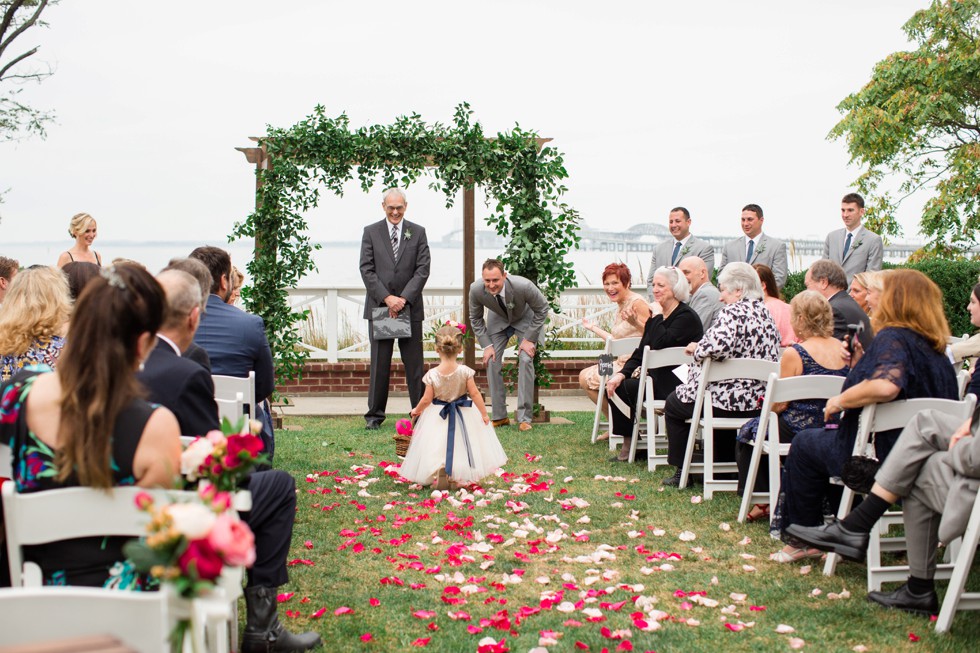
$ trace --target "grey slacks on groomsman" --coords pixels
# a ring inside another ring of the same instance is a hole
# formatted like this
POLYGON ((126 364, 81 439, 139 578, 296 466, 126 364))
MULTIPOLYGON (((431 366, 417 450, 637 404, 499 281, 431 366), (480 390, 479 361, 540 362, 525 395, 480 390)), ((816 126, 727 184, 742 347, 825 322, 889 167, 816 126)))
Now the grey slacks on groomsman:
POLYGON ((934 577, 937 560, 937 547, 940 541, 947 543, 964 533, 980 482, 976 475, 980 469, 970 469, 970 461, 976 461, 975 454, 980 448, 974 438, 963 438, 950 453, 948 449, 951 436, 963 421, 934 410, 927 410, 919 413, 905 428, 876 476, 876 483, 903 498, 903 516, 907 541, 910 574, 918 578, 929 579, 934 577))
MULTIPOLYGON (((504 331, 488 335, 496 353, 487 363, 488 379, 492 403, 492 420, 498 420, 507 418, 506 389, 502 374, 503 356, 507 343, 512 336, 516 335, 519 342, 525 338, 526 330, 517 325, 507 327, 504 331)), ((518 350, 517 422, 531 422, 533 417, 533 402, 535 379, 533 358, 523 351, 518 350)))

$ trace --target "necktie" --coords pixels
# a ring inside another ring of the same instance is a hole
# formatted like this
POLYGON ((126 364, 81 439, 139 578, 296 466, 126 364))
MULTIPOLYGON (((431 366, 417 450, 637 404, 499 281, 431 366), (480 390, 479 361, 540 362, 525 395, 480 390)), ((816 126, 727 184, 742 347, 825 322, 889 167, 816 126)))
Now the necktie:
POLYGON ((499 306, 505 315, 507 314, 507 309, 505 305, 504 301, 501 295, 499 294, 497 295, 496 296, 496 300, 499 306))
POLYGON ((746 258, 746 263, 751 263, 752 258, 754 251, 754 240, 749 240, 746 258))
POLYGON ((399 247, 398 240, 398 231, 397 226, 393 225, 391 228, 391 239, 393 254, 394 257, 397 261, 399 247))
POLYGON ((681 245, 681 242, 677 241, 674 246, 671 258, 671 266, 675 266, 677 258, 681 245))
POLYGON ((851 244, 852 239, 852 235, 849 231, 846 238, 843 251, 842 258, 846 258, 851 244))

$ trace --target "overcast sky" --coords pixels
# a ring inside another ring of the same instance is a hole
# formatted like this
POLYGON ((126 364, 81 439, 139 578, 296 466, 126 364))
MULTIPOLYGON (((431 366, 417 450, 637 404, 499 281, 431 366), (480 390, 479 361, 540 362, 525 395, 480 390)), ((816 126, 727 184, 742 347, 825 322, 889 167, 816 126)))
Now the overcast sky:
MULTIPOLYGON (((779 237, 822 235, 840 226, 839 201, 859 171, 849 166, 844 142, 825 140, 838 118, 837 103, 868 81, 874 64, 893 51, 909 48, 900 26, 928 0, 865 0, 648 2, 607 0, 381 1, 183 1, 66 0, 45 13, 49 28, 31 31, 18 42, 22 49, 40 44, 38 59, 54 66, 55 76, 24 91, 20 98, 57 114, 46 138, 0 144, 0 190, 10 188, 0 209, 0 254, 4 243, 64 239, 70 216, 84 210, 97 218, 101 240, 222 240, 253 206, 253 170, 236 149, 270 125, 287 128, 323 104, 329 116, 347 112, 353 126, 390 123, 396 116, 418 112, 428 122, 449 122, 457 103, 468 100, 488 135, 517 124, 553 138, 570 174, 567 199, 589 224, 622 230, 638 222, 666 222, 669 208, 683 204, 692 211, 694 232, 736 235, 741 206, 754 201, 766 210, 765 231, 779 237)), ((309 217, 314 240, 358 240, 364 224, 380 218, 380 189, 367 196, 353 185, 343 199, 326 198, 309 217)), ((462 209, 444 210, 442 197, 421 183, 409 189, 409 219, 426 224, 436 237, 451 229, 462 209)), ((917 235, 917 206, 899 216, 909 238, 917 235)))

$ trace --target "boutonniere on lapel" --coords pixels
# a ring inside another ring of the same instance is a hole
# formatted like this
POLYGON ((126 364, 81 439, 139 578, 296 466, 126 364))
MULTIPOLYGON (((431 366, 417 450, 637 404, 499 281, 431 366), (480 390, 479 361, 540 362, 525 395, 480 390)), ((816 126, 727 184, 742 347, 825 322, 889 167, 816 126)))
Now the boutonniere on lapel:
POLYGON ((863 239, 852 245, 849 251, 854 251, 858 249, 863 243, 863 239))
POLYGON ((508 310, 513 310, 515 307, 515 303, 512 301, 507 301, 506 304, 508 310))
POLYGON ((410 229, 405 229, 404 234, 404 240, 408 241, 411 240, 413 234, 412 233, 410 229))
POLYGON ((760 242, 758 248, 754 249, 754 254, 757 255, 764 253, 766 249, 766 245, 765 242, 760 242))
POLYGON ((691 245, 689 244, 685 244, 681 249, 679 253, 680 258, 681 257, 685 257, 691 250, 691 245))

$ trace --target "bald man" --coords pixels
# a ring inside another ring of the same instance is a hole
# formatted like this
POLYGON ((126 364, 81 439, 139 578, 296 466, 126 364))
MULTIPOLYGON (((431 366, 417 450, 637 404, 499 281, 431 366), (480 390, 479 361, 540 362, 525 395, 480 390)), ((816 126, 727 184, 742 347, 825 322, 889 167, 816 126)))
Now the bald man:
POLYGON ((720 300, 720 294, 717 288, 713 286, 710 280, 707 266, 704 260, 697 256, 690 256, 683 259, 678 266, 690 284, 691 290, 691 296, 687 304, 700 316, 705 332, 708 329, 723 305, 720 300))

